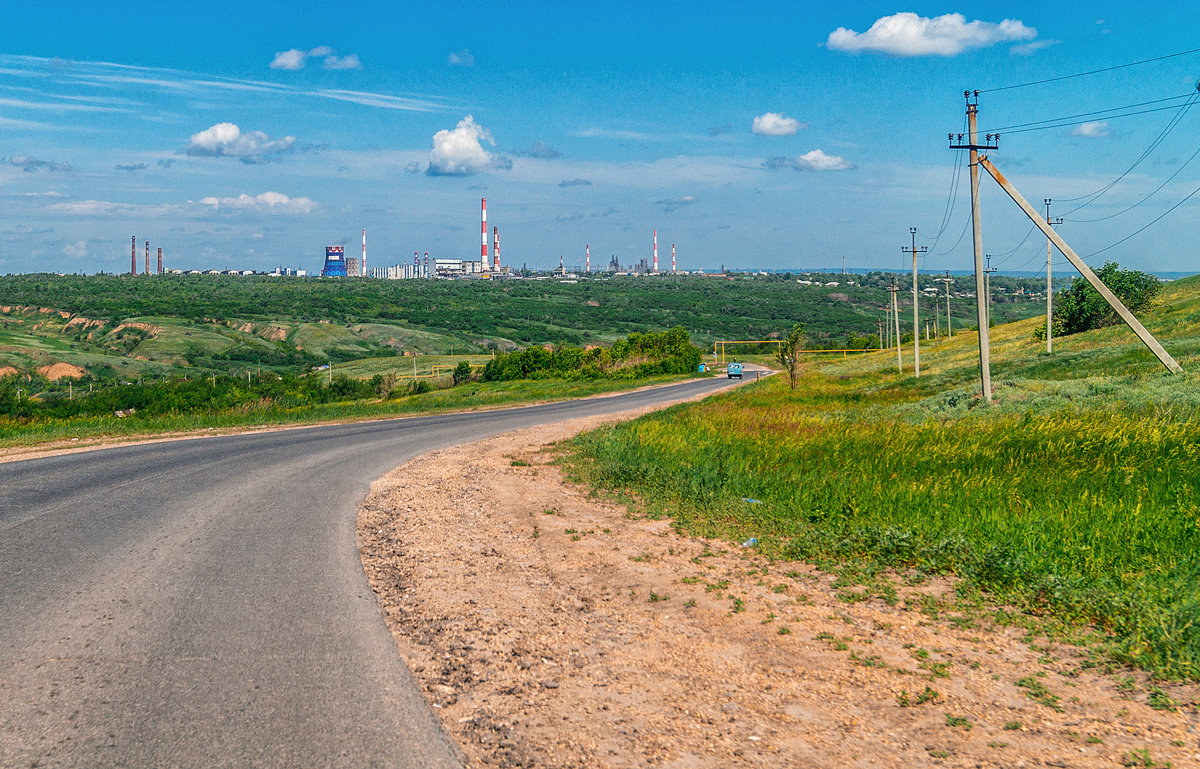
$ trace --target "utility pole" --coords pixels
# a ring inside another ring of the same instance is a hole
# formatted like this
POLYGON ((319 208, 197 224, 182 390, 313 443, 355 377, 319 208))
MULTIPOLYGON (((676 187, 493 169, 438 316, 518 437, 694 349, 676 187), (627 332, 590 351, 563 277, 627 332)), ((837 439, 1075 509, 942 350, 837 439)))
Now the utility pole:
POLYGON ((950 278, 948 270, 945 270, 945 277, 936 281, 945 283, 946 293, 947 327, 948 338, 953 338, 951 318, 950 297, 950 289, 954 279, 950 278))
POLYGON ((880 318, 877 322, 877 326, 878 330, 877 337, 878 343, 881 350, 883 347, 883 322, 880 318))
POLYGON ((912 287, 913 303, 913 333, 914 355, 914 372, 916 377, 920 377, 920 365, 919 342, 920 334, 918 312, 918 285, 917 256, 928 251, 928 247, 922 246, 919 250, 915 245, 915 234, 917 230, 915 227, 909 227, 912 240, 912 248, 902 248, 903 252, 912 253, 913 265, 913 283, 912 287))
MULTIPOLYGON (((1046 300, 1046 353, 1052 353, 1052 242, 1047 236, 1047 248, 1046 271, 1047 277, 1046 300)), ((1050 213, 1051 198, 1045 198, 1046 216, 1046 222, 1049 226, 1060 225, 1065 221, 1061 218, 1051 218, 1050 213)))
POLYGON ((898 372, 903 374, 902 359, 902 351, 900 329, 898 315, 898 303, 897 296, 899 289, 893 276, 889 290, 891 297, 891 305, 892 317, 894 324, 894 331, 897 356, 898 372))
POLYGON ((998 270, 990 268, 990 263, 991 255, 986 255, 987 265, 985 269, 985 282, 986 304, 986 315, 989 328, 990 330, 990 300, 991 296, 990 289, 990 274, 998 270))
MULTIPOLYGON (((950 149, 969 149, 969 160, 971 187, 973 245, 978 322, 979 326, 979 347, 982 397, 987 405, 993 403, 990 372, 990 339, 984 294, 985 286, 979 195, 979 149, 998 149, 998 134, 987 134, 985 144, 978 144, 977 119, 979 90, 964 92, 968 122, 967 144, 962 144, 963 134, 957 134, 958 144, 951 144, 950 149)), ((955 135, 950 133, 949 138, 952 143, 955 139, 955 135)))

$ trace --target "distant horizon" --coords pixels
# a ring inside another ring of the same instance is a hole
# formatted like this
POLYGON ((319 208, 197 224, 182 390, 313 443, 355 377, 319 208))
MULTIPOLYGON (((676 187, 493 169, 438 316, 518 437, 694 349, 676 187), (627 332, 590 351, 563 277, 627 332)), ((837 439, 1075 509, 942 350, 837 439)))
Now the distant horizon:
MULTIPOLYGON (((926 16, 878 2, 843 5, 765 1, 731 14, 723 2, 608 3, 561 8, 517 0, 502 7, 466 0, 457 6, 375 4, 365 14, 327 3, 140 5, 135 13, 75 0, 10 5, 0 37, 0 271, 122 272, 128 265, 130 234, 154 244, 175 266, 269 270, 285 259, 318 270, 324 245, 342 243, 355 254, 365 227, 369 254, 480 254, 481 198, 487 198, 487 242, 497 226, 507 255, 501 262, 582 263, 587 245, 596 261, 649 258, 657 230, 661 266, 676 244, 680 267, 768 268, 807 263, 892 264, 901 273, 914 240, 930 273, 972 264, 967 156, 947 137, 966 130, 964 88, 977 90, 979 133, 1003 136, 988 156, 1039 212, 1066 219, 1059 232, 1086 262, 1184 272, 1200 213, 1200 163, 1192 164, 1200 118, 1193 8, 1158 0, 951 10, 926 16)), ((986 173, 980 187, 983 244, 1002 274, 1018 274, 1044 264, 1045 239, 986 173)))

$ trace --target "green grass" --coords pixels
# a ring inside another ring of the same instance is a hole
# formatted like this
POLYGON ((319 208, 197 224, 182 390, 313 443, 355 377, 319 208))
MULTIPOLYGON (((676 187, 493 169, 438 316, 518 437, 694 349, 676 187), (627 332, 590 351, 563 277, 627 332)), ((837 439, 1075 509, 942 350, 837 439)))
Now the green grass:
POLYGON ((0 448, 31 446, 74 439, 87 440, 113 437, 125 439, 183 432, 245 429, 262 426, 292 426, 440 413, 473 409, 508 407, 588 396, 684 380, 678 376, 660 376, 630 382, 605 380, 569 382, 549 380, 467 384, 447 389, 393 399, 322 404, 293 408, 274 407, 269 404, 252 404, 215 413, 125 419, 109 416, 18 423, 0 416, 0 448))
POLYGON ((1145 319, 1190 373, 1169 376, 1124 328, 1058 340, 1053 358, 1031 336, 1033 320, 993 329, 997 407, 979 407, 974 333, 923 347, 921 380, 895 374, 895 354, 879 353, 814 366, 793 393, 781 377, 580 436, 566 461, 575 477, 614 492, 632 492, 654 511, 674 516, 677 527, 690 533, 739 541, 757 536, 759 549, 773 557, 832 563, 847 561, 955 574, 1006 602, 1073 622, 1091 622, 1108 631, 1112 655, 1167 676, 1200 680, 1200 379, 1194 350, 1200 350, 1200 279, 1169 285, 1158 311, 1145 319))

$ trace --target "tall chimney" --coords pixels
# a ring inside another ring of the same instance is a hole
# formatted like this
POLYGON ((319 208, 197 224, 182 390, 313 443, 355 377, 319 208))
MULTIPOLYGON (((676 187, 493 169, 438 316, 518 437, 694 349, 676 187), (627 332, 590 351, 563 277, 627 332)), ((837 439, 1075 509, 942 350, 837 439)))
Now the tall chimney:
POLYGON ((366 233, 365 228, 362 229, 362 256, 360 270, 361 275, 364 277, 368 277, 367 266, 366 233))
POLYGON ((131 275, 136 276, 137 274, 136 247, 136 236, 131 236, 131 275))
POLYGON ((493 271, 499 273, 500 271, 500 248, 498 230, 498 226, 493 226, 493 271))
POLYGON ((481 198, 481 250, 480 271, 486 271, 487 267, 488 247, 487 219, 486 198, 481 198))
POLYGON ((427 250, 424 254, 424 265, 425 277, 427 278, 431 277, 429 265, 429 256, 427 250))
POLYGON ((585 252, 586 272, 590 274, 590 245, 585 245, 585 252))
POLYGON ((151 274, 150 269, 150 259, 149 244, 148 239, 145 243, 145 275, 149 276, 151 274))
POLYGON ((657 231, 655 228, 653 235, 653 263, 652 272, 657 273, 658 271, 658 258, 657 235, 657 231))
POLYGON ((160 276, 163 272, 162 249, 160 246, 157 251, 157 271, 160 276))
POLYGON ((676 254, 675 245, 676 244, 672 243, 672 263, 671 272, 674 273, 676 272, 676 254))

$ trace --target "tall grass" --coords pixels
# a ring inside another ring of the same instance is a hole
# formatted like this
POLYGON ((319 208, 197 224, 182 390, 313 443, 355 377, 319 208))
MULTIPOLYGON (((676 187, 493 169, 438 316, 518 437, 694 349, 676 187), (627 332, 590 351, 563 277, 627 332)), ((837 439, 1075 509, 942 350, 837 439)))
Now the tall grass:
MULTIPOLYGON (((1030 351, 1020 358, 1022 340, 1011 336, 996 384, 998 407, 980 408, 969 355, 930 344, 921 357, 932 373, 919 380, 895 375, 881 354, 830 365, 806 375, 795 393, 779 378, 580 436, 570 444, 566 464, 576 478, 610 490, 633 493, 690 533, 740 540, 753 537, 774 557, 811 560, 842 559, 953 574, 1029 611, 1097 625, 1110 633, 1112 655, 1163 676, 1200 680, 1200 410, 1200 387, 1196 375, 1170 376, 1110 349, 1095 355, 1093 368, 1058 367, 1058 379, 1046 378, 1047 360, 1030 351)), ((1064 359, 1087 358, 1087 339, 1062 342, 1064 359)), ((951 343, 966 349, 975 342, 972 334, 951 343)))

